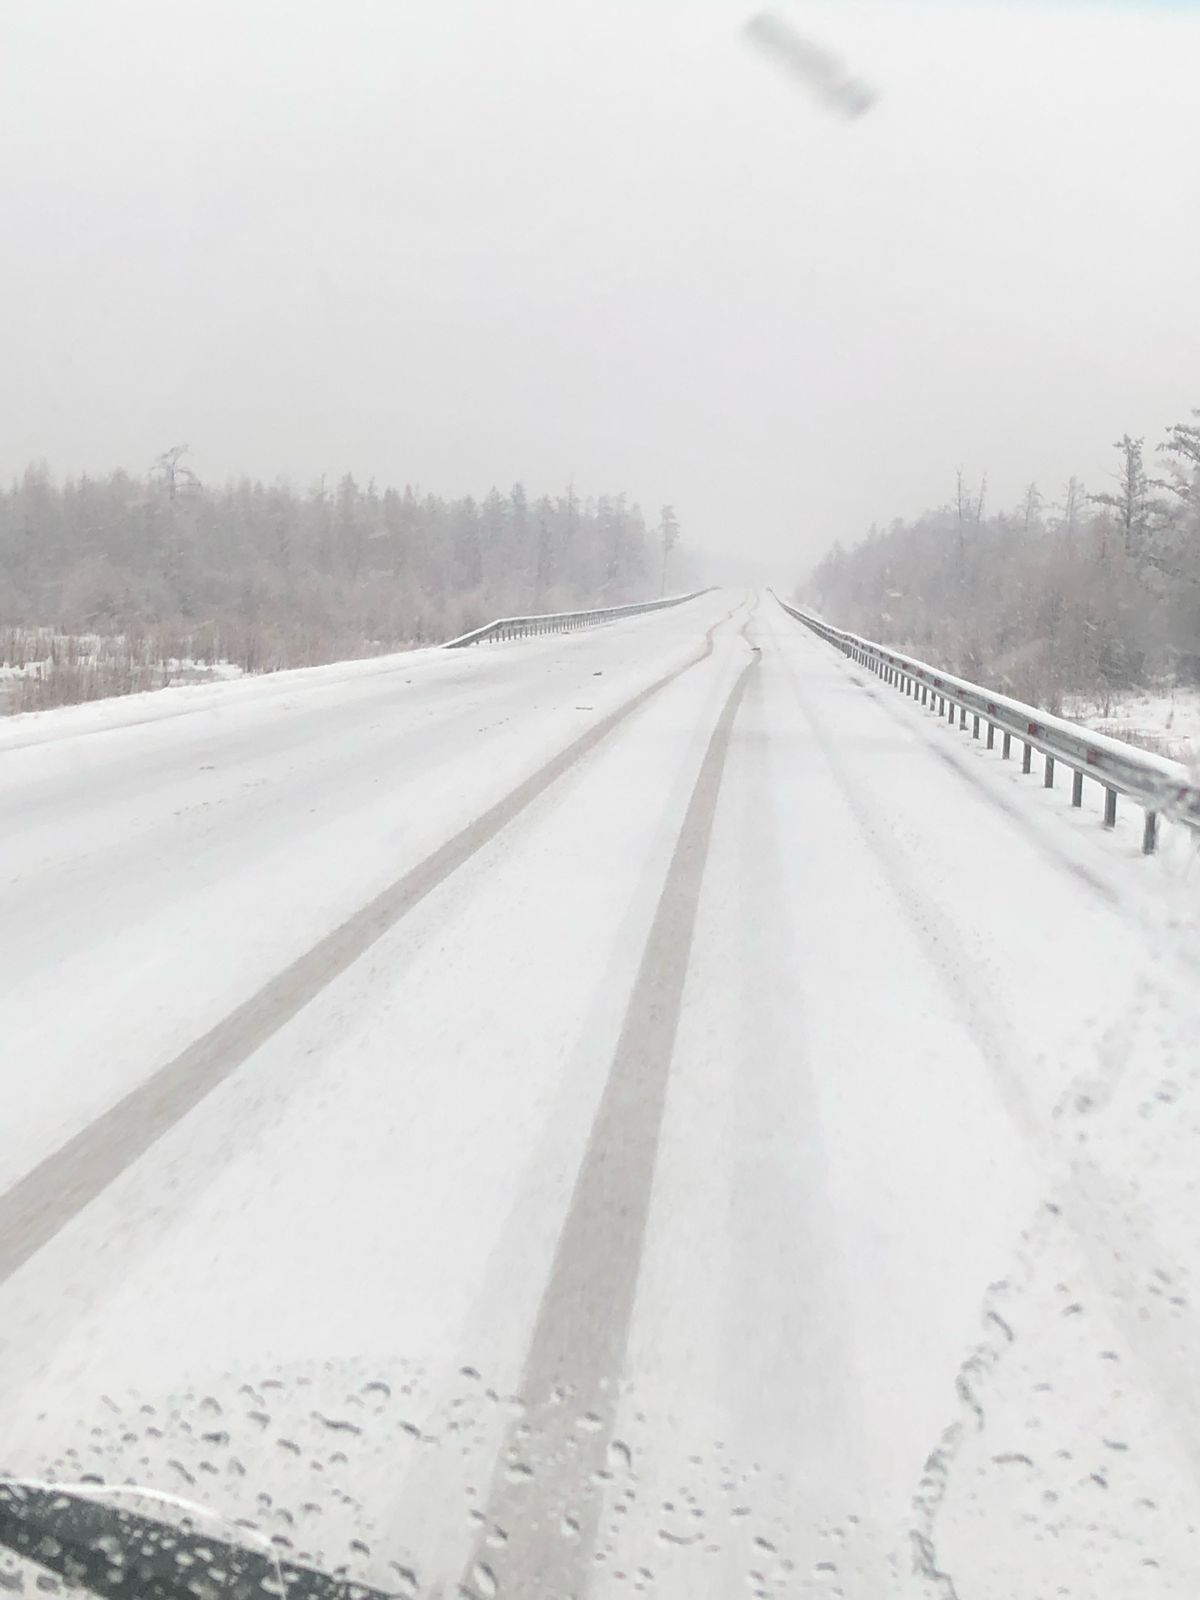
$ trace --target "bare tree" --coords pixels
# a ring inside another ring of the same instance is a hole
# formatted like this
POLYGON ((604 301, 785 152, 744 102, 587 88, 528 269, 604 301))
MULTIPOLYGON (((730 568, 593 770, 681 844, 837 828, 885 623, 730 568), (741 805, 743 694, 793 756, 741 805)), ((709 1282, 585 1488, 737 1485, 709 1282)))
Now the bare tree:
POLYGON ((662 547, 662 572, 660 594, 665 596, 669 558, 679 542, 680 534, 677 516, 672 506, 664 505, 661 510, 659 527, 662 547))
POLYGON ((1034 524, 1040 515, 1042 504, 1042 498, 1036 482, 1030 482, 1026 490, 1023 506, 1023 531, 1027 537, 1030 533, 1034 524))
POLYGON ((151 469, 151 477, 165 486, 170 500, 174 500, 180 491, 195 491, 201 488, 200 480, 191 467, 182 462, 182 457, 189 451, 190 445, 184 443, 172 447, 156 458, 151 469))

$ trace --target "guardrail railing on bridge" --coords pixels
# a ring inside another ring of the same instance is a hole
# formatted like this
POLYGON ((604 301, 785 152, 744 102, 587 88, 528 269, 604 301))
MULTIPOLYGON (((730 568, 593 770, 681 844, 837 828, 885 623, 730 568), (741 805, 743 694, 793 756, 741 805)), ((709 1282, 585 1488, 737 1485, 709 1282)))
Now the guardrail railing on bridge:
POLYGON ((1156 847, 1160 814, 1200 830, 1200 788, 1183 764, 1140 749, 952 675, 875 642, 837 628, 776 598, 784 610, 819 636, 899 690, 965 730, 970 716, 973 736, 978 739, 985 727, 987 748, 992 749, 1000 732, 1002 758, 1009 759, 1014 738, 1023 746, 1022 771, 1030 773, 1035 750, 1044 757, 1043 785, 1054 788, 1056 768, 1060 763, 1073 773, 1071 796, 1073 806, 1082 806, 1084 778, 1093 779, 1104 788, 1104 826, 1115 826, 1118 796, 1124 795, 1144 808, 1143 851, 1149 855, 1156 847))
POLYGON ((460 648, 475 644, 538 634, 571 631, 626 617, 676 606, 708 593, 712 589, 704 589, 681 595, 621 606, 559 613, 501 618, 446 642, 443 648, 460 648))

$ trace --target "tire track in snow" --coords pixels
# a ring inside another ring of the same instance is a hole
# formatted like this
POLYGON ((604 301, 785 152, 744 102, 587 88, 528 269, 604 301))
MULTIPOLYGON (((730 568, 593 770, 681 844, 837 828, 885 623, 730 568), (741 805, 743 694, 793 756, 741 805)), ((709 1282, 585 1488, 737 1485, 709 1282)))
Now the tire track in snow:
POLYGON ((734 615, 738 607, 707 629, 703 646, 690 660, 661 676, 587 730, 498 801, 264 985, 237 1008, 22 1177, 0 1197, 0 1285, 70 1221, 408 913, 510 823, 545 790, 658 693, 712 654, 714 634, 734 615))
POLYGON ((786 650, 779 651, 796 699, 863 838, 879 864, 883 878, 897 905, 919 938, 933 967, 991 1072, 1006 1111, 1033 1151, 1042 1144, 1043 1132, 1032 1099, 1018 1066, 1025 1054, 1007 1008, 979 976, 970 957, 964 953, 962 932, 916 883, 889 825, 847 770, 839 752, 837 741, 817 712, 786 650))
POLYGON ((616 1406, 641 1262, 668 1081, 704 871, 725 762, 739 705, 759 658, 755 655, 736 680, 712 734, 675 847, 535 1323, 520 1387, 524 1413, 502 1446, 483 1522, 482 1535, 457 1592, 471 1600, 498 1594, 586 1595, 604 1491, 615 1478, 635 1481, 629 1448, 613 1437, 616 1406))

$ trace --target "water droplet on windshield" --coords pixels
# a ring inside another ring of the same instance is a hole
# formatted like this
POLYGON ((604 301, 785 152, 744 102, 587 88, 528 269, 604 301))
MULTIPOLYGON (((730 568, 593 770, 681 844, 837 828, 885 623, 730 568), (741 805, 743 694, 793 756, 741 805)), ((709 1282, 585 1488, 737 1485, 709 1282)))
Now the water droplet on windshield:
POLYGON ((205 1396, 200 1403, 199 1410, 202 1415, 215 1416, 222 1415, 222 1408, 220 1403, 214 1396, 205 1396))
POLYGON ((632 1452, 627 1443, 619 1439, 615 1439, 609 1444, 608 1455, 610 1464, 615 1468, 627 1470, 632 1467, 632 1452))
POLYGON ((271 1419, 269 1414, 264 1411, 259 1411, 255 1410, 248 1413, 248 1420, 253 1422, 261 1428, 265 1430, 270 1424, 271 1419))
POLYGON ((533 1477, 533 1470, 525 1461, 511 1461, 507 1466, 505 1475, 508 1481, 514 1483, 527 1481, 533 1477))
POLYGON ((491 1600, 498 1592, 498 1583, 493 1571, 486 1563, 476 1563, 471 1574, 471 1584, 476 1594, 486 1600, 491 1600))
POLYGON ((318 1412, 312 1412, 313 1419, 331 1431, 360 1435, 363 1430, 359 1425, 346 1419, 328 1417, 318 1412))
POLYGON ((399 1600, 415 1600, 418 1593, 418 1581, 415 1571, 411 1568, 391 1561, 388 1566, 396 1575, 396 1582, 395 1593, 399 1600))
POLYGON ((659 1528, 658 1536, 660 1543, 682 1546, 694 1545, 702 1540, 703 1534, 698 1531, 687 1535, 677 1534, 666 1528, 659 1528))

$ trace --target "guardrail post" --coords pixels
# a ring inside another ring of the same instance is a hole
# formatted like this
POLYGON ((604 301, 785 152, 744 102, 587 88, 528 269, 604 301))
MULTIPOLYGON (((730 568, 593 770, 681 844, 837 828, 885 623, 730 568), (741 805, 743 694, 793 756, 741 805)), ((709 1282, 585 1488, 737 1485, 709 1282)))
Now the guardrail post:
POLYGON ((1148 809, 1145 813, 1142 849, 1143 854, 1148 855, 1155 852, 1157 841, 1157 832, 1158 814, 1154 811, 1148 809))
POLYGON ((928 697, 928 686, 922 683, 921 688, 921 703, 923 706, 927 705, 928 697))
POLYGON ((1051 756, 1047 754, 1045 758, 1044 775, 1044 788, 1053 788, 1054 784, 1055 766, 1055 759, 1051 756))
POLYGON ((978 739, 980 735, 980 718, 978 714, 973 714, 973 738, 978 739))
POLYGON ((1083 791, 1083 772, 1076 769, 1073 773, 1072 788, 1072 806, 1079 809, 1082 805, 1083 791))
POLYGON ((1024 745, 1022 768, 1022 772, 1026 774, 1031 772, 1033 748, 1031 744, 1027 742, 1024 745))
POLYGON ((989 721, 987 728, 986 747, 990 750, 994 748, 995 728, 995 724, 989 721))
POLYGON ((1104 815, 1104 827, 1109 828, 1115 828, 1117 808, 1117 790, 1106 785, 1104 815))
POLYGON ((1006 760, 1010 758, 1011 750, 1011 733, 1007 731, 1003 732, 1002 747, 1002 758, 1006 760))
POLYGON ((960 718, 959 725, 961 730, 965 731, 967 724, 967 711, 965 706, 960 707, 960 718))

